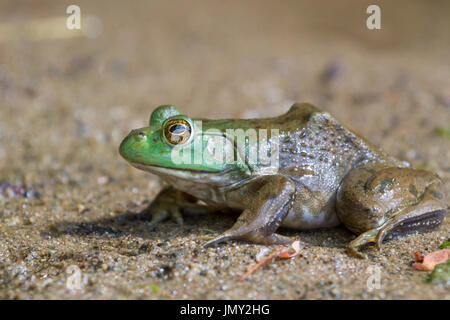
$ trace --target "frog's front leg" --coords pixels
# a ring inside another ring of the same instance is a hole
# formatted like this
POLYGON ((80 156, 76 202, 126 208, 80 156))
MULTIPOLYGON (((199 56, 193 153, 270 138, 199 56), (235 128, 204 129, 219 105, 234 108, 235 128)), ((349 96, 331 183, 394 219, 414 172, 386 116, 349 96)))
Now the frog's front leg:
POLYGON ((139 214, 151 216, 150 225, 155 225, 169 218, 179 224, 183 224, 182 210, 184 212, 206 213, 210 209, 199 205, 196 198, 184 192, 175 189, 171 187, 165 187, 156 197, 149 206, 140 212, 139 214))
MULTIPOLYGON (((226 231, 218 237, 204 244, 205 247, 228 240, 243 240, 255 243, 264 244, 287 244, 292 242, 293 240, 274 233, 280 225, 292 205, 295 192, 295 184, 287 177, 280 175, 269 175, 258 178, 252 181, 245 191, 241 189, 234 192, 244 199, 248 206, 239 217, 233 227, 226 231)), ((233 197, 232 191, 230 197, 233 197)))
POLYGON ((444 218, 447 207, 445 196, 442 190, 442 182, 436 175, 428 171, 391 167, 384 163, 374 163, 356 167, 345 177, 337 193, 336 211, 339 219, 345 226, 359 236, 348 245, 349 252, 362 258, 366 257, 359 252, 358 248, 368 243, 375 243, 379 248, 386 235, 398 235, 431 230, 439 225, 444 218))

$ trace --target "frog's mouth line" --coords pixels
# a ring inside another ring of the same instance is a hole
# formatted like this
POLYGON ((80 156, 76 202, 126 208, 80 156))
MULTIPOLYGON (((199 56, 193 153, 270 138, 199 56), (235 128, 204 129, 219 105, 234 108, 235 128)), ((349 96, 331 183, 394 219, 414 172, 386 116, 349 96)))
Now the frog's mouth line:
POLYGON ((223 170, 214 172, 210 171, 186 169, 174 168, 168 168, 152 165, 145 165, 136 162, 128 161, 133 167, 160 176, 164 180, 170 181, 176 184, 177 179, 187 180, 193 183, 203 183, 213 185, 220 187, 228 187, 248 179, 244 177, 239 178, 231 173, 233 167, 228 167, 223 170))
POLYGON ((168 168, 156 165, 148 165, 136 162, 130 161, 128 161, 131 165, 141 170, 148 171, 148 172, 155 171, 163 173, 171 174, 174 171, 191 173, 200 174, 213 174, 224 173, 228 172, 232 169, 229 167, 223 170, 217 171, 198 170, 185 168, 168 168))

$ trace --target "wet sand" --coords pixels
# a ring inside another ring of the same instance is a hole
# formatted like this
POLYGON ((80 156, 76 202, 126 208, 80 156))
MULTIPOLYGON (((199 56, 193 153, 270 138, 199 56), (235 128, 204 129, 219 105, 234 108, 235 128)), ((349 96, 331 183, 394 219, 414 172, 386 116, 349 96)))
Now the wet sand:
POLYGON ((280 3, 256 1, 161 2, 79 2, 83 16, 95 16, 87 36, 77 31, 67 31, 55 17, 65 17, 66 4, 53 1, 36 3, 0 1, 0 102, 0 181, 7 182, 0 191, 0 298, 19 299, 450 299, 450 288, 425 282, 428 273, 412 269, 415 251, 426 253, 436 250, 450 234, 449 215, 437 231, 387 241, 379 252, 371 246, 364 249, 369 259, 361 260, 347 256, 344 248, 355 236, 343 227, 307 232, 280 230, 285 235, 298 235, 305 245, 300 255, 290 260, 277 260, 261 269, 244 281, 238 281, 264 246, 232 242, 205 249, 201 247, 204 236, 222 232, 233 224, 234 218, 226 215, 186 216, 182 226, 170 221, 151 228, 148 219, 135 215, 156 196, 162 186, 158 178, 132 168, 118 155, 118 144, 131 129, 146 125, 152 109, 162 104, 174 104, 191 117, 225 118, 274 116, 285 112, 293 102, 310 102, 333 114, 338 120, 395 156, 410 162, 414 167, 425 168, 438 173, 445 183, 445 193, 450 193, 450 140, 445 130, 450 130, 449 3, 445 1, 411 1, 377 2, 382 8, 382 30, 370 31, 365 27, 365 5, 359 1, 345 1, 340 4, 285 1, 280 3), (66 272, 69 267, 81 271, 79 289, 70 290, 67 285, 76 278, 66 272), (380 286, 370 291, 371 270, 380 270, 380 286))

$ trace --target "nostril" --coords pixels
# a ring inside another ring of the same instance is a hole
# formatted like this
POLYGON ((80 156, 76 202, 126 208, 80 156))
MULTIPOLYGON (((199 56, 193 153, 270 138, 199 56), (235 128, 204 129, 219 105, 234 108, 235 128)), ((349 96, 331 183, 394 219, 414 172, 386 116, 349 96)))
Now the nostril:
POLYGON ((143 139, 147 136, 146 135, 144 132, 138 132, 137 135, 138 138, 143 139))

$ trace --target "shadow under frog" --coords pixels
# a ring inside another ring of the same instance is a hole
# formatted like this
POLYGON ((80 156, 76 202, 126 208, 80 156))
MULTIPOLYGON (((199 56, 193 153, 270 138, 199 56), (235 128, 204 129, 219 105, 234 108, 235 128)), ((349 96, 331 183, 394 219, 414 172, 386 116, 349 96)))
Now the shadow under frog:
MULTIPOLYGON (((91 221, 78 222, 76 221, 62 221, 52 224, 50 228, 45 229, 41 231, 41 236, 46 236, 59 237, 63 235, 68 235, 77 237, 122 239, 129 235, 136 236, 151 242, 158 240, 164 242, 182 235, 187 235, 195 232, 207 237, 213 232, 217 232, 226 228, 235 221, 241 212, 238 210, 223 210, 199 205, 194 208, 181 208, 180 211, 183 216, 183 222, 177 221, 162 225, 151 222, 152 216, 148 211, 136 212, 129 210, 119 213, 113 217, 102 218, 91 221)), ((324 228, 312 230, 307 230, 302 232, 302 241, 308 246, 317 246, 333 248, 345 248, 347 243, 352 239, 352 232, 341 226, 331 228, 324 228), (334 241, 322 241, 331 237, 334 241)), ((290 236, 295 236, 297 232, 291 229, 281 227, 283 233, 290 236)))

